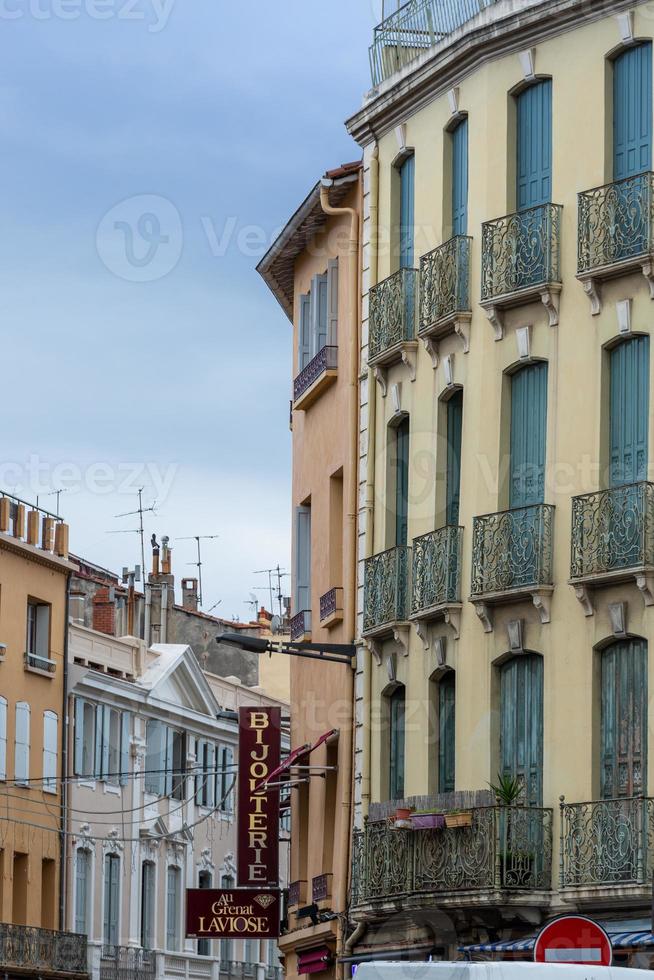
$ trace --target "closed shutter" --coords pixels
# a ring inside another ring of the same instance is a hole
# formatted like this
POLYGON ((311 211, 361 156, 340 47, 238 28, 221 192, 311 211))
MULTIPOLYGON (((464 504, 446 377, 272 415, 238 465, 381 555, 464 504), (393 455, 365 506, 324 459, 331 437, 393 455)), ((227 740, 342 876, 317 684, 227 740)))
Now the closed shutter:
POLYGON ((57 793, 57 780, 58 740, 58 718, 55 712, 45 710, 44 715, 43 754, 43 786, 44 792, 57 793))
POLYGON ((223 787, 222 792, 223 806, 223 810, 228 813, 232 813, 234 808, 234 785, 235 781, 234 766, 234 753, 231 746, 223 746, 223 787))
POLYGON ((100 780, 103 776, 103 746, 104 728, 105 706, 101 704, 96 706, 95 717, 95 737, 94 760, 94 777, 100 780))
POLYGON ((0 780, 3 781, 7 779, 7 701, 4 697, 0 696, 0 780))
POLYGON ((128 784, 129 770, 130 731, 131 723, 131 716, 129 712, 123 712, 121 716, 120 756, 120 785, 124 786, 128 784))
POLYGON ((114 946, 118 944, 119 932, 119 883, 120 861, 118 855, 106 855, 104 867, 105 872, 104 891, 104 940, 107 945, 114 946))
POLYGON ((217 761, 216 747, 210 742, 207 747, 206 784, 206 806, 212 809, 215 805, 215 789, 217 761))
POLYGON ((503 665, 501 669, 500 754, 502 774, 518 778, 524 786, 523 802, 528 805, 542 806, 543 715, 543 674, 542 657, 535 655, 524 655, 514 658, 503 665))
POLYGON ((338 258, 328 260, 327 283, 327 345, 333 347, 338 346, 338 317, 339 273, 338 258))
POLYGON ((173 951, 178 950, 178 943, 179 929, 178 925, 179 915, 179 869, 170 866, 167 871, 167 911, 166 922, 167 926, 166 939, 166 948, 173 951))
POLYGON ((399 264, 401 268, 412 268, 414 259, 414 191, 415 159, 413 155, 405 160, 400 169, 400 227, 399 231, 400 247, 399 264))
POLYGON ((615 59, 613 70, 613 111, 614 181, 627 178, 651 169, 652 119, 652 43, 646 43, 628 49, 615 59))
POLYGON ((403 686, 399 686, 391 695, 389 700, 390 722, 389 787, 391 800, 400 800, 404 795, 404 765, 405 743, 405 690, 403 686))
POLYGON ((309 294, 300 295, 300 313, 298 329, 298 373, 300 373, 307 365, 311 359, 311 339, 312 335, 311 322, 311 299, 309 294))
POLYGON ((146 792, 156 795, 163 795, 164 785, 163 770, 165 763, 165 732, 164 727, 160 721, 152 719, 147 722, 146 735, 146 764, 145 787, 146 792))
POLYGON ((511 378, 510 489, 510 507, 523 507, 544 502, 547 407, 547 364, 543 361, 526 366, 511 378))
POLYGON ((328 279, 327 274, 313 277, 311 291, 311 308, 312 328, 311 351, 312 359, 327 344, 328 324, 328 279))
POLYGON ((616 799, 647 795, 647 645, 642 639, 619 641, 603 651, 601 655, 602 698, 601 703, 601 794, 603 799, 616 799))
POLYGON ((90 851, 83 849, 78 849, 76 853, 75 876, 75 932, 84 935, 88 934, 87 914, 89 899, 90 857, 90 851))
POLYGON ((552 80, 546 79, 531 86, 522 92, 517 98, 517 202, 518 210, 538 206, 551 201, 552 145, 551 133, 552 125, 551 120, 552 80))
POLYGON ((446 484, 446 524, 451 525, 459 525, 460 479, 463 391, 458 391, 447 401, 447 461, 446 484))
POLYGON ((203 805, 204 795, 204 782, 205 778, 204 774, 205 766, 204 760, 206 749, 206 744, 204 740, 196 739, 196 758, 195 767, 196 771, 195 780, 195 801, 198 806, 203 805))
POLYGON ((439 756, 438 789, 439 793, 453 792, 455 788, 455 675, 453 671, 448 671, 441 679, 438 686, 439 702, 438 706, 439 716, 439 756))
POLYGON ((408 498, 409 476, 409 418, 404 418, 396 428, 396 452, 395 493, 396 513, 395 542, 396 546, 406 546, 408 537, 408 498))
POLYGON ((311 509, 307 506, 299 506, 296 511, 296 600, 294 614, 311 609, 311 509))
POLYGON ((144 949, 154 949, 155 893, 155 864, 149 861, 143 863, 142 869, 141 898, 141 944, 144 949))
POLYGON ((75 698, 74 707, 74 774, 80 776, 84 774, 84 701, 79 698, 75 698))
POLYGON ((452 134, 452 235, 466 235, 467 231, 468 166, 468 122, 467 118, 460 122, 452 134))
POLYGON ((110 761, 111 733, 111 722, 113 711, 107 706, 103 706, 102 719, 102 742, 101 765, 101 777, 104 781, 110 776, 112 769, 110 761))
POLYGON ((649 336, 636 336, 619 344, 610 354, 610 485, 615 487, 647 479, 648 453, 649 378, 649 336))
POLYGON ((15 782, 22 784, 27 784, 29 780, 30 740, 30 705, 24 702, 17 702, 15 710, 15 782))
POLYGON ((165 760, 162 765, 165 771, 164 791, 166 796, 171 796, 173 792, 174 782, 174 730, 165 727, 165 760))

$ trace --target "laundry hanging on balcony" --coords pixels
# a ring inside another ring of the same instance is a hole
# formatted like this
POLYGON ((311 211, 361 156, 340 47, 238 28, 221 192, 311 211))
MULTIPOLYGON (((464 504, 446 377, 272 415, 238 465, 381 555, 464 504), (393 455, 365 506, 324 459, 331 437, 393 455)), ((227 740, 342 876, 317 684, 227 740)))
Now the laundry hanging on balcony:
POLYGON ((254 789, 255 794, 272 787, 296 785, 300 782, 306 782, 310 777, 310 769, 325 771, 326 767, 322 766, 312 767, 305 765, 300 765, 300 760, 303 760, 323 744, 338 737, 339 729, 332 729, 322 734, 314 744, 307 743, 291 751, 288 757, 261 782, 254 789), (289 774, 292 767, 298 767, 309 772, 308 776, 292 782, 288 779, 281 779, 277 778, 289 774))

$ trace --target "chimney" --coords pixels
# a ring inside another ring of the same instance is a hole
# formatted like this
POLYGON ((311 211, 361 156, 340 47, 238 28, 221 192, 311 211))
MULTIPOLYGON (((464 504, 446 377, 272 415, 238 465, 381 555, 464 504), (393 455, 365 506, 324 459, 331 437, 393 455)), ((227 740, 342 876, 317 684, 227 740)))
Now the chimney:
POLYGON ((182 589, 182 605, 185 610, 196 612, 198 609, 198 579, 194 578, 184 578, 181 583, 182 589))
POLYGON ((71 591, 70 595, 69 614, 69 621, 76 624, 85 626, 85 597, 83 592, 71 591))
POLYGON ((170 576, 171 572, 172 550, 169 546, 169 536, 162 536, 162 574, 170 576))
POLYGON ((153 533, 151 541, 152 547, 152 576, 158 576, 159 572, 159 560, 160 550, 158 542, 156 541, 156 537, 153 533))
POLYGON ((113 588, 103 587, 99 587, 93 598, 93 629, 111 636, 115 635, 115 611, 114 592, 113 588))

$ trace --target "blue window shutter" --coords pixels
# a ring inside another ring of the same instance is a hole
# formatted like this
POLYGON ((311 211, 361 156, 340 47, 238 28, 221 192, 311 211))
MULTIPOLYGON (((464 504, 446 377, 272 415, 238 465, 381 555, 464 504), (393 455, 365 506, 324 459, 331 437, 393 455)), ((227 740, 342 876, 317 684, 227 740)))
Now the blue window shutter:
POLYGON ((447 460, 446 483, 446 524, 451 525, 459 525, 460 477, 462 422, 463 392, 459 390, 447 401, 447 460))
POLYGON ((521 780, 524 786, 524 803, 537 806, 542 805, 543 719, 543 665, 541 656, 530 654, 513 658, 501 667, 500 702, 500 766, 502 774, 515 777, 521 780))
POLYGON ((338 312, 339 274, 338 258, 328 260, 327 283, 327 340, 326 342, 328 346, 336 347, 338 343, 338 312))
POLYGON ((311 298, 309 294, 300 295, 300 314, 298 328, 298 373, 302 371, 307 365, 311 359, 311 338, 312 334, 311 323, 311 298))
POLYGON ((613 67, 613 134, 614 180, 618 180, 651 170, 652 151, 652 46, 649 42, 627 49, 615 59, 613 67))
POLYGON ((107 706, 103 706, 102 719, 102 743, 101 766, 100 778, 106 779, 110 772, 110 735, 111 709, 107 706))
POLYGON ((455 674, 451 669, 441 679, 438 685, 439 702, 438 706, 439 722, 439 754, 438 793, 453 792, 455 788, 455 674))
POLYGON ((311 348, 311 357, 315 356, 327 343, 328 323, 328 278, 327 274, 313 277, 311 291, 311 319, 312 323, 311 348))
POLYGON ((643 639, 628 639, 613 644, 601 653, 601 796, 605 799, 625 798, 647 794, 647 644, 643 639))
POLYGON ((510 482, 510 507, 523 507, 543 502, 546 452, 547 398, 547 363, 537 362, 521 369, 511 378, 510 482))
POLYGON ((649 336, 636 336, 622 342, 610 352, 610 486, 619 486, 647 479, 648 449, 649 381, 649 336))
POLYGON ((403 546, 407 544, 408 534, 408 502, 409 480, 409 442, 410 438, 409 419, 405 417, 397 427, 395 436, 396 448, 395 494, 396 512, 395 537, 395 546, 403 546))
POLYGON ((103 746, 104 724, 105 706, 101 704, 96 706, 95 715, 95 740, 94 763, 94 779, 102 779, 104 774, 103 763, 103 746))
POLYGON ((415 159, 412 155, 405 160, 400 169, 400 268, 412 268, 414 260, 414 191, 415 159))
POLYGON ((389 699, 390 725, 389 785, 390 798, 395 801, 404 797, 404 767, 405 745, 405 690, 403 686, 399 686, 391 695, 389 699))
POLYGON ((452 134, 452 236, 467 234, 468 167, 468 121, 466 117, 458 125, 452 134))
POLYGON ((75 698, 74 721, 74 771, 75 775, 84 775, 83 770, 84 722, 84 701, 80 698, 75 698))
POLYGON ((198 806, 202 805, 203 801, 204 771, 204 760, 205 744, 204 740, 196 739, 196 753, 195 768, 196 772, 195 779, 195 801, 198 806))
POLYGON ((551 112, 552 90, 551 79, 546 79, 530 86, 517 96, 517 206, 519 210, 544 204, 551 201, 552 144, 552 116, 551 112))
POLYGON ((120 785, 124 786, 127 785, 129 773, 130 724, 131 717, 129 712, 123 712, 121 716, 121 734, 120 757, 120 785))
POLYGON ((296 509, 296 599, 294 614, 311 609, 311 507, 301 506, 296 509))

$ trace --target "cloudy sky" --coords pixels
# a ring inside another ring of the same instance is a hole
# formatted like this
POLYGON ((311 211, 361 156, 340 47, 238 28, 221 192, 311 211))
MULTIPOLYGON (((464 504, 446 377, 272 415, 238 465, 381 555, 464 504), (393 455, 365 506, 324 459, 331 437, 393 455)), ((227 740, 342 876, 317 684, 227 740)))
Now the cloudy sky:
POLYGON ((117 571, 141 560, 136 518, 114 516, 136 508, 138 487, 145 487, 146 533, 171 536, 177 577, 193 573, 194 543, 174 539, 197 534, 219 534, 204 547, 204 609, 219 601, 218 615, 247 617, 249 592, 266 583, 253 570, 290 562, 290 434, 287 427, 290 384, 290 325, 253 269, 267 244, 324 170, 361 155, 342 125, 369 86, 367 48, 378 13, 378 0, 281 0, 0 0, 0 173, 1 181, 0 288, 3 346, 2 488, 54 510, 56 497, 46 493, 64 487, 59 508, 70 524, 72 550, 117 571))

